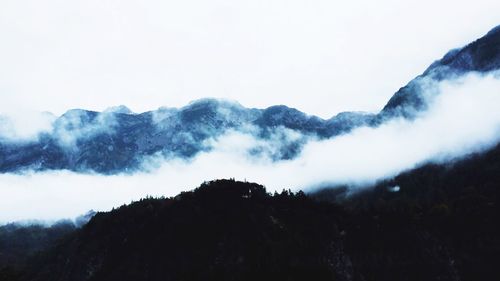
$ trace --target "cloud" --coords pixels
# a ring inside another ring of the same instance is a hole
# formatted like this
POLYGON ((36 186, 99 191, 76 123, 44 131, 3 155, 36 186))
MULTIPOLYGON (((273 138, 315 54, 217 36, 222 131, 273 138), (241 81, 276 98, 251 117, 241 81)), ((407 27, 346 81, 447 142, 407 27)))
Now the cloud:
POLYGON ((50 113, 44 112, 43 113, 24 110, 18 110, 16 111, 11 111, 0 116, 0 141, 11 142, 23 142, 36 141, 41 133, 50 133, 52 130, 54 121, 56 120, 56 117, 50 113))
POLYGON ((106 111, 101 113, 93 112, 89 112, 82 110, 75 109, 67 112, 54 122, 53 131, 53 135, 60 145, 67 148, 76 148, 76 140, 83 138, 89 138, 97 134, 104 133, 113 133, 116 125, 117 125, 116 115, 112 112, 108 112, 106 111))
POLYGON ((67 112, 58 118, 51 113, 45 112, 35 112, 27 110, 22 110, 6 112, 0 116, 0 141, 8 143, 13 143, 34 142, 38 141, 41 134, 51 135, 63 148, 76 148, 75 144, 78 139, 85 138, 89 138, 97 134, 104 133, 113 134, 117 122, 115 112, 110 110, 101 113, 93 112, 88 112, 84 110, 74 109, 67 112))
POLYGON ((145 159, 146 171, 131 175, 119 175, 107 176, 92 174, 81 174, 65 171, 53 171, 38 173, 0 175, 0 223, 22 219, 54 219, 77 216, 91 209, 106 210, 148 195, 159 196, 172 196, 184 190, 190 190, 206 180, 231 177, 241 180, 255 181, 266 185, 269 191, 290 188, 294 190, 312 188, 324 185, 348 184, 356 189, 428 162, 447 162, 487 149, 500 141, 500 112, 498 108, 500 101, 500 81, 498 72, 487 75, 472 74, 452 80, 435 84, 438 95, 433 95, 428 109, 413 120, 401 119, 392 119, 377 127, 361 127, 348 134, 325 140, 309 139, 300 154, 292 160, 273 161, 272 156, 284 141, 292 142, 302 138, 298 133, 288 130, 278 130, 271 142, 266 142, 245 131, 229 131, 223 136, 209 141, 214 147, 213 151, 201 153, 189 160, 154 156, 145 159), (251 153, 259 148, 268 153, 251 153))

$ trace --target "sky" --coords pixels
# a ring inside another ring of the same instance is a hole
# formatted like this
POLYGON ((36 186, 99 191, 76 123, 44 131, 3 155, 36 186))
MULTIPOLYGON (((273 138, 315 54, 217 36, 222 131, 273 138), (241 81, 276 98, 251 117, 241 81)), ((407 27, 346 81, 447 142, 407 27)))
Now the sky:
POLYGON ((366 1, 288 0, 215 1, 197 0, 176 1, 84 0, 67 1, 59 0, 1 0, 0 8, 0 113, 17 113, 27 111, 49 111, 59 115, 72 107, 99 110, 122 104, 137 112, 155 109, 161 106, 182 106, 193 100, 204 97, 216 97, 235 100, 248 107, 265 107, 277 104, 284 104, 327 119, 341 111, 378 111, 396 91, 450 49, 459 47, 483 35, 499 23, 500 0, 459 1, 396 0, 366 1))

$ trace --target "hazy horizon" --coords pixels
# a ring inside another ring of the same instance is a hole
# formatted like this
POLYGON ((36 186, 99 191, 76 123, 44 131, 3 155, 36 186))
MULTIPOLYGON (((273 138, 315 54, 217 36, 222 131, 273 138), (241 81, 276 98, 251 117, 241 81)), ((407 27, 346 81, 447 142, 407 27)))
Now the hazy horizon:
POLYGON ((0 6, 0 32, 4 39, 0 49, 0 97, 0 113, 14 113, 22 111, 48 111, 58 115, 73 107, 100 111, 112 106, 125 105, 136 112, 152 110, 161 106, 180 107, 193 100, 205 97, 225 98, 237 101, 247 107, 265 108, 272 105, 283 104, 327 119, 342 111, 378 111, 396 91, 451 49, 460 47, 482 36, 497 24, 500 2, 491 0, 482 0, 470 6, 467 2, 445 1, 353 1, 346 3, 295 1, 238 1, 234 2, 193 0, 180 3, 149 0, 137 5, 132 1, 74 1, 70 2, 25 0, 21 1, 1 1, 0 6))

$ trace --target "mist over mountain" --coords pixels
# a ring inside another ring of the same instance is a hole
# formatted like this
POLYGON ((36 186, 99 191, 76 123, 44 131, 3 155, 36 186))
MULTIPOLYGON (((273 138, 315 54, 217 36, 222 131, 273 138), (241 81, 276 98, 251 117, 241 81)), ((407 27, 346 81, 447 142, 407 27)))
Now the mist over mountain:
MULTIPOLYGON (((33 139, 21 139, 3 138, 0 147, 0 171, 11 172, 27 169, 37 170, 58 169, 66 169, 76 171, 91 171, 108 174, 138 170, 145 156, 159 155, 168 158, 189 158, 203 151, 209 151, 211 147, 208 141, 217 138, 230 130, 250 134, 263 141, 278 138, 281 142, 281 146, 265 155, 275 160, 290 159, 297 155, 302 145, 310 138, 327 138, 347 132, 357 126, 369 124, 374 115, 361 113, 346 113, 325 121, 315 116, 309 116, 295 109, 284 106, 275 106, 264 109, 248 109, 235 102, 212 99, 204 99, 193 102, 182 108, 161 108, 155 111, 138 114, 131 113, 125 106, 101 112, 97 112, 75 109, 67 112, 54 120, 51 130, 41 132, 33 139)), ((251 154, 263 153, 257 147, 251 154)))
POLYGON ((38 132, 25 135, 17 133, 15 124, 7 117, 0 119, 0 171, 6 173, 23 171, 66 170, 107 174, 126 173, 143 170, 145 158, 151 157, 190 159, 202 152, 213 150, 213 142, 229 132, 237 132, 250 135, 268 146, 252 147, 246 153, 260 156, 276 161, 294 159, 308 142, 315 140, 324 140, 348 133, 359 127, 377 127, 393 119, 402 117, 412 119, 427 109, 429 104, 439 93, 436 85, 443 81, 452 80, 469 73, 484 74, 498 70, 500 66, 500 28, 496 27, 483 37, 462 48, 451 51, 433 64, 422 74, 397 91, 380 113, 376 114, 353 112, 345 112, 326 120, 303 113, 298 110, 281 105, 262 109, 246 108, 235 102, 211 99, 198 100, 182 108, 163 108, 153 111, 136 114, 122 106, 99 112, 77 109, 71 110, 58 117, 46 115, 47 120, 38 132))
POLYGON ((440 81, 457 77, 469 72, 473 72, 484 73, 496 70, 500 68, 500 25, 490 31, 483 37, 461 48, 451 50, 442 58, 436 61, 430 66, 420 75, 396 92, 391 98, 383 109, 380 115, 385 116, 401 115, 407 117, 413 117, 418 111, 425 110, 429 99, 427 90, 432 87, 432 84, 440 81))
MULTIPOLYGON (((57 116, 48 112, 29 114, 16 105, 9 114, 0 115, 0 281, 226 280, 437 281, 497 280, 500 256, 500 25, 477 40, 447 53, 398 90, 378 112, 346 111, 326 119, 280 104, 264 108, 249 108, 235 101, 211 98, 199 99, 181 107, 162 107, 148 112, 134 112, 125 105, 113 106, 100 112, 76 108, 57 116)), ((61 77, 62 88, 55 85, 40 90, 40 99, 63 96, 67 88, 77 89, 72 97, 80 100, 86 91, 112 94, 131 85, 144 85, 143 95, 125 99, 124 103, 170 88, 169 96, 181 93, 211 93, 230 84, 226 92, 246 88, 238 97, 260 89, 255 83, 258 78, 291 88, 296 75, 316 76, 310 91, 329 91, 326 82, 363 83, 363 76, 343 80, 327 70, 337 65, 322 66, 343 55, 352 67, 373 72, 378 67, 351 55, 383 47, 390 54, 389 43, 374 46, 375 35, 351 33, 345 38, 330 37, 340 41, 357 36, 360 48, 341 53, 346 44, 331 52, 338 57, 297 55, 296 68, 274 76, 269 73, 293 66, 282 62, 294 56, 296 50, 329 52, 329 46, 314 40, 289 50, 270 64, 257 63, 242 55, 252 50, 259 59, 271 59, 289 42, 307 41, 308 26, 283 21, 286 40, 264 40, 278 45, 261 54, 260 41, 252 37, 255 19, 250 16, 251 32, 237 25, 220 38, 214 30, 196 30, 195 25, 159 32, 144 33, 143 19, 153 20, 150 9, 129 25, 114 2, 110 6, 113 36, 94 37, 95 30, 66 25, 64 36, 58 30, 57 37, 72 39, 59 49, 31 43, 48 57, 32 63, 39 55, 28 47, 19 54, 28 54, 11 75, 2 75, 12 82, 1 84, 0 91, 22 93, 49 78, 58 77, 66 69, 70 75, 61 77), (118 27, 134 29, 139 44, 124 44, 124 50, 110 56, 110 51, 123 42, 118 27), (58 60, 52 74, 32 77, 43 69, 51 57, 58 60), (59 52, 75 40, 84 43, 72 52, 59 52), (19 79, 24 66, 38 67, 24 79, 19 79), (184 49, 179 60, 166 61, 176 49, 184 49), (163 79, 176 82, 166 87, 154 88, 163 79), (232 67, 250 69, 227 76, 232 67), (177 38, 172 50, 162 44, 177 38), (144 40, 164 33, 165 40, 144 40), (297 69, 309 63, 314 72, 297 69), (140 77, 128 85, 124 77, 140 77), (251 73, 253 83, 242 82, 251 73), (88 71, 100 64, 102 71, 88 71), (139 56, 151 46, 151 54, 139 56), (92 38, 83 34, 91 30, 92 38)), ((207 19, 189 8, 172 21, 178 24, 238 15, 217 6, 207 19)), ((379 95, 374 82, 388 68, 384 66, 364 87, 379 95)), ((363 25, 390 12, 377 15, 368 4, 365 11, 376 16, 356 24, 363 25)), ((89 108, 100 108, 108 96, 91 101, 89 108)), ((295 95, 301 88, 283 91, 272 98, 295 95)), ((265 100, 272 86, 258 93, 258 100, 265 100)), ((274 9, 263 9, 258 2, 255 10, 266 10, 274 22, 274 9)), ((337 101, 329 97, 322 101, 328 106, 337 101)), ((268 21, 259 21, 259 28, 267 28, 268 21)), ((8 31, 24 36, 22 28, 8 31)), ((42 43, 53 40, 48 31, 42 43)), ((319 14, 319 5, 308 17, 319 14)), ((305 101, 307 91, 296 97, 305 101)), ((325 38, 322 31, 311 37, 325 38)), ((321 17, 333 18, 327 10, 321 17)), ((224 19, 216 24, 227 27, 224 19)), ((86 10, 95 4, 85 2, 86 10)), ((12 67, 15 59, 4 64, 12 67)), ((48 105, 47 100, 33 103, 48 105)), ((404 29, 405 36, 415 34, 404 29)))
POLYGON ((451 51, 398 91, 379 114, 355 112, 343 112, 329 119, 323 119, 283 105, 261 109, 247 108, 233 101, 210 99, 197 100, 181 108, 164 107, 144 113, 135 113, 124 106, 109 108, 102 112, 74 109, 58 116, 45 112, 34 116, 19 114, 15 116, 7 115, 0 117, 0 223, 36 219, 53 221, 63 218, 74 218, 91 209, 102 211, 147 196, 172 196, 204 181, 223 178, 233 178, 265 184, 270 192, 288 188, 294 191, 343 186, 355 191, 393 177, 403 172, 428 164, 452 163, 475 153, 487 152, 500 142, 500 97, 498 26, 481 38, 459 49, 451 51))
MULTIPOLYGON (((60 225, 45 229, 24 229, 18 233, 44 234, 53 232, 60 240, 46 242, 42 251, 31 239, 19 236, 20 248, 33 255, 24 255, 16 263, 0 262, 0 276, 7 280, 58 280, 63 281, 110 280, 334 280, 357 281, 367 280, 452 281, 487 280, 496 275, 500 250, 499 205, 500 145, 486 153, 472 155, 467 159, 451 164, 431 164, 400 174, 392 179, 377 184, 364 192, 348 197, 342 195, 343 189, 328 190, 307 194, 285 190, 271 194, 263 186, 253 183, 224 180, 206 182, 194 190, 168 198, 147 198, 108 212, 99 212, 81 229, 69 229, 60 225)), ((0 252, 11 253, 13 249, 0 242, 0 252)))

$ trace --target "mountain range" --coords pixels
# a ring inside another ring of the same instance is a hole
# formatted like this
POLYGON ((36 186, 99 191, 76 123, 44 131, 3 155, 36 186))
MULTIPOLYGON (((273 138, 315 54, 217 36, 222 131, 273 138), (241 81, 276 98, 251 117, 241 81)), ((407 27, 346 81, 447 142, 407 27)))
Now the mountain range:
POLYGON ((500 145, 485 153, 473 155, 467 159, 453 164, 429 164, 401 174, 350 197, 340 196, 339 190, 326 190, 311 194, 295 193, 286 190, 270 194, 259 184, 229 180, 218 180, 204 183, 194 190, 169 198, 148 198, 117 208, 110 212, 98 212, 81 229, 70 223, 59 223, 49 228, 5 226, 0 228, 0 280, 13 281, 36 281, 192 280, 290 280, 373 281, 458 281, 495 280, 500 262, 500 228, 497 223, 500 218, 500 172, 500 145))
MULTIPOLYGON (((500 69, 500 27, 496 27, 481 38, 461 48, 450 51, 441 59, 436 61, 421 74, 396 92, 383 109, 377 114, 358 112, 344 112, 326 120, 283 105, 274 106, 264 109, 246 108, 235 102, 212 99, 197 100, 182 108, 161 108, 157 110, 137 114, 122 106, 109 109, 103 112, 97 112, 79 109, 70 110, 58 117, 53 117, 51 129, 39 133, 34 139, 11 139, 0 135, 0 172, 5 173, 32 170, 38 171, 63 169, 81 172, 95 172, 105 174, 127 173, 141 170, 145 157, 156 157, 189 159, 201 152, 209 151, 214 148, 212 142, 230 131, 250 134, 261 141, 279 140, 279 146, 271 150, 252 148, 248 154, 264 154, 273 160, 293 159, 310 139, 326 139, 341 135, 361 126, 377 126, 392 118, 414 118, 416 114, 426 109, 429 93, 424 94, 426 85, 431 81, 441 81, 458 77, 467 73, 486 73, 500 69)), ((7 118, 0 118, 0 125, 5 125, 7 118)))
MULTIPOLYGON (((205 182, 195 189, 167 198, 147 198, 104 212, 90 212, 74 221, 62 221, 51 226, 9 224, 0 227, 0 281, 8 281, 219 280, 240 280, 423 281, 460 281, 497 280, 500 259, 500 142, 485 151, 471 154, 456 161, 423 164, 379 181, 357 192, 342 186, 306 193, 287 190, 271 193, 262 185, 228 179, 205 182)), ((126 173, 141 170, 144 157, 156 157, 189 159, 213 148, 212 141, 229 132, 245 133, 261 140, 279 143, 279 147, 269 150, 254 148, 248 154, 265 154, 276 161, 295 158, 308 141, 315 139, 330 139, 362 126, 376 127, 393 118, 413 119, 427 108, 430 95, 440 93, 425 89, 431 83, 453 79, 469 73, 484 74, 500 69, 500 27, 496 27, 483 37, 462 48, 451 51, 394 94, 385 107, 377 114, 346 112, 325 120, 282 105, 262 109, 248 109, 234 102, 211 99, 198 100, 182 108, 168 108, 137 114, 122 106, 98 112, 75 109, 53 119, 51 129, 29 139, 14 139, 3 136, 0 142, 0 172, 7 173, 28 170, 41 171, 59 169, 107 174, 126 173)), ((173 184, 168 179, 160 183, 168 187, 173 184)))

